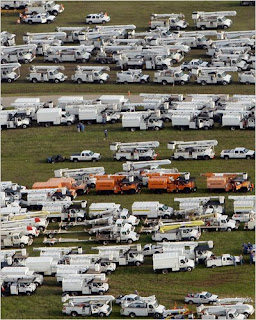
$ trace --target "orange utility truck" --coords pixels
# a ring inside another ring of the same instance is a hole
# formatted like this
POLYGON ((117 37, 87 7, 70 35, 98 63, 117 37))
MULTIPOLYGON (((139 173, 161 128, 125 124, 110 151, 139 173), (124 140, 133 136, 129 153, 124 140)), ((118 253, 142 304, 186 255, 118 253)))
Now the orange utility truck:
POLYGON ((207 178, 207 189, 210 191, 215 191, 236 192, 248 192, 253 190, 254 189, 254 185, 249 181, 247 173, 203 173, 205 174, 201 174, 201 176, 206 176, 207 178))
POLYGON ((124 175, 103 175, 99 176, 94 176, 97 178, 96 183, 96 192, 100 194, 100 193, 111 194, 109 193, 120 194, 128 193, 132 194, 139 193, 140 191, 140 182, 135 179, 133 178, 135 177, 128 177, 124 175))

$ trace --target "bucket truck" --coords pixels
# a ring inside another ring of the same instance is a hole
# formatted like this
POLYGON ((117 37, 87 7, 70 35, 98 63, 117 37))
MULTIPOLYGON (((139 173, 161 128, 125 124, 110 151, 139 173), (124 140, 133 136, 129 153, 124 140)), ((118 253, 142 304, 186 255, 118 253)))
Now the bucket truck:
POLYGON ((8 64, 1 64, 0 69, 1 67, 1 81, 5 81, 9 82, 9 83, 14 81, 20 78, 20 67, 21 67, 20 63, 10 63, 8 64))
POLYGON ((199 11, 197 12, 193 12, 192 15, 192 20, 194 20, 197 29, 205 30, 206 29, 214 29, 221 28, 226 29, 232 26, 232 19, 227 19, 226 16, 236 16, 238 12, 234 11, 227 11, 207 12, 199 11))

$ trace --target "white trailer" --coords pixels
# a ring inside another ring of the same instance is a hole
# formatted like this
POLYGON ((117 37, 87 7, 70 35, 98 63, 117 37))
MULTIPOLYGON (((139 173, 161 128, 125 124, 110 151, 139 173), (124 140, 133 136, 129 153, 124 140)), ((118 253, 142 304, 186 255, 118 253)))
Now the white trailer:
POLYGON ((127 143, 115 142, 110 144, 110 148, 114 153, 113 157, 117 160, 123 161, 128 160, 152 160, 156 158, 157 156, 154 149, 155 148, 159 147, 159 142, 157 141, 148 141, 146 142, 133 142, 127 143))
POLYGON ((202 159, 206 160, 215 158, 214 146, 218 145, 218 141, 216 140, 202 140, 200 141, 186 141, 188 142, 180 141, 172 141, 167 144, 168 149, 174 150, 174 154, 172 156, 173 159, 178 160, 176 159, 180 160, 189 159, 187 160, 196 159, 202 159), (175 146, 177 149, 175 150, 175 146))
POLYGON ((78 83, 79 84, 84 83, 82 82, 89 83, 94 82, 102 84, 108 81, 109 79, 109 75, 105 72, 102 71, 110 71, 110 67, 100 67, 90 66, 92 67, 77 66, 75 70, 75 74, 71 76, 71 80, 78 83))
POLYGON ((1 81, 6 81, 10 83, 20 78, 20 67, 21 67, 20 63, 10 63, 8 64, 2 64, 0 65, 1 71, 1 81))
POLYGON ((37 122, 39 125, 43 125, 47 127, 51 125, 56 125, 65 124, 69 126, 69 125, 73 124, 75 120, 75 116, 67 113, 60 108, 42 108, 44 109, 39 109, 36 114, 37 118, 37 122))
POLYGON ((139 112, 133 113, 135 112, 127 112, 123 114, 122 119, 122 127, 124 128, 128 128, 132 131, 134 131, 138 128, 139 130, 143 130, 152 129, 157 131, 163 128, 163 122, 160 118, 160 110, 152 112, 152 111, 139 112))
POLYGON ((134 202, 132 206, 132 214, 136 216, 143 216, 149 218, 160 218, 169 219, 172 217, 173 213, 173 208, 168 206, 164 204, 162 204, 157 201, 150 201, 144 202, 146 201, 141 201, 139 202, 134 202))
POLYGON ((47 257, 41 256, 39 257, 29 257, 24 261, 24 265, 30 269, 31 270, 38 273, 42 273, 45 275, 50 275, 50 276, 56 273, 58 261, 53 257, 47 257))
POLYGON ((189 259, 185 256, 179 255, 179 252, 167 252, 169 253, 164 253, 154 254, 153 257, 153 268, 154 272, 161 272, 162 274, 166 274, 170 271, 187 271, 191 272, 195 267, 195 263, 193 260, 189 259))

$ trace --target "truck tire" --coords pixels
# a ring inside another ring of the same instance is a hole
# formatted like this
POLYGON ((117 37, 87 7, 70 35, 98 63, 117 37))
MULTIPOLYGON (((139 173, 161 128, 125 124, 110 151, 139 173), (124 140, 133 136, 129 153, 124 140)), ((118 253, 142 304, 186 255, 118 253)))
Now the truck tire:
POLYGON ((10 78, 8 78, 7 82, 10 83, 12 82, 12 79, 10 78))
POLYGON ((104 59, 102 59, 98 61, 102 64, 105 64, 107 61, 104 59))
POLYGON ((55 223, 59 220, 56 218, 51 218, 51 222, 54 223, 55 223))
POLYGON ((168 84, 166 80, 162 80, 162 85, 167 85, 168 84))
POLYGON ((199 28, 202 30, 205 30, 206 28, 207 27, 203 25, 199 28))
POLYGON ((130 131, 133 132, 137 129, 135 128, 131 128, 130 131))
POLYGON ((104 84, 104 80, 102 79, 100 79, 99 82, 100 84, 104 84))
POLYGON ((163 218, 166 219, 170 219, 170 216, 166 214, 166 216, 165 214, 163 218))
POLYGON ((40 226, 37 228, 41 231, 44 231, 45 229, 45 227, 41 226, 40 226))
POLYGON ((143 78, 140 82, 141 84, 145 84, 146 82, 143 78))
POLYGON ((163 242, 168 242, 168 239, 167 238, 163 238, 162 241, 163 242))
POLYGON ((1 62, 3 64, 7 64, 9 62, 5 59, 2 59, 1 62))
POLYGON ((192 267, 188 267, 187 270, 189 272, 193 271, 192 270, 192 267))
POLYGON ((5 10, 9 10, 10 8, 10 6, 9 5, 5 5, 4 8, 5 10))
POLYGON ((190 70, 186 67, 185 67, 182 69, 186 72, 190 70))
POLYGON ((126 160, 126 158, 125 157, 121 157, 119 160, 122 162, 125 162, 126 160))
POLYGON ((202 82, 201 80, 201 85, 205 86, 206 84, 207 86, 207 83, 204 79, 202 82))
POLYGON ((32 24, 33 23, 31 19, 30 21, 29 19, 28 24, 32 24))
POLYGON ((53 10, 52 13, 52 15, 57 16, 58 16, 58 11, 57 10, 53 10))
POLYGON ((184 81, 180 81, 181 86, 182 85, 185 85, 187 83, 184 81))
POLYGON ((135 318, 136 314, 135 316, 135 313, 131 313, 130 312, 129 317, 134 318, 135 318))
POLYGON ((78 222, 82 222, 83 219, 80 217, 78 217, 77 220, 78 222))
POLYGON ((80 78, 78 78, 77 81, 78 84, 82 84, 83 82, 84 81, 80 78))
POLYGON ((228 29, 228 26, 227 25, 223 25, 223 29, 228 29))
POLYGON ((136 265, 137 267, 141 265, 140 261, 136 261, 135 263, 135 267, 136 265))
POLYGON ((54 81, 56 84, 59 83, 59 79, 55 79, 54 81))
POLYGON ((132 239, 128 239, 127 242, 128 244, 132 244, 133 242, 133 240, 132 239))
POLYGON ((24 243, 20 243, 20 248, 24 248, 25 246, 25 244, 24 243))
POLYGON ((252 159, 252 156, 248 156, 250 155, 246 156, 247 161, 248 160, 252 159))
POLYGON ((159 313, 155 313, 154 316, 154 318, 158 319, 162 318, 162 314, 159 313))
POLYGON ((205 160, 209 160, 211 158, 207 155, 205 155, 203 159, 205 160))
POLYGON ((195 237, 190 237, 190 239, 188 240, 192 241, 196 241, 195 237))
POLYGON ((71 314, 72 317, 76 317, 78 315, 76 311, 72 311, 71 314))
POLYGON ((115 118, 114 120, 113 118, 111 121, 111 124, 115 124, 116 122, 115 118))
POLYGON ((229 160, 229 156, 225 155, 224 158, 225 160, 229 160))
POLYGON ((212 265, 212 268, 216 268, 216 265, 212 265))
POLYGON ((104 292, 103 291, 99 291, 99 295, 104 295, 104 292))
POLYGON ((177 31, 180 31, 181 29, 178 25, 176 28, 177 31))
POLYGON ((47 24, 50 24, 52 21, 51 20, 47 20, 47 24))
POLYGON ((28 290, 26 293, 27 296, 30 296, 31 294, 30 290, 29 292, 28 290))
POLYGON ((25 59, 24 62, 26 64, 30 63, 29 62, 29 60, 25 59))
POLYGON ((205 125, 204 130, 209 130, 209 128, 210 127, 206 126, 205 125))
POLYGON ((250 85, 251 83, 247 81, 245 83, 246 85, 250 85))
POLYGON ((36 78, 32 78, 31 82, 33 83, 37 83, 37 79, 36 78))
POLYGON ((78 162, 78 159, 74 158, 76 159, 73 159, 73 162, 78 162))
POLYGON ((231 227, 228 227, 227 230, 227 232, 231 232, 232 231, 231 227))
POLYGON ((46 127, 50 127, 50 123, 48 122, 47 122, 43 125, 46 127))
POLYGON ((179 155, 178 160, 181 161, 185 160, 184 157, 180 156, 179 155))
POLYGON ((24 123, 22 126, 23 129, 26 129, 27 127, 26 123, 25 125, 24 123))
POLYGON ((168 269, 163 269, 162 272, 162 274, 168 274, 168 269))
POLYGON ((110 242, 108 240, 104 240, 103 243, 103 245, 106 245, 110 242))
POLYGON ((155 127, 154 128, 155 131, 159 131, 161 129, 157 126, 155 127))
POLYGON ((223 81, 222 83, 224 86, 228 84, 226 81, 223 81))
POLYGON ((106 315, 102 312, 100 312, 99 315, 100 318, 102 318, 106 315))
POLYGON ((190 300, 189 299, 188 304, 192 304, 191 305, 194 303, 192 302, 194 301, 190 300))

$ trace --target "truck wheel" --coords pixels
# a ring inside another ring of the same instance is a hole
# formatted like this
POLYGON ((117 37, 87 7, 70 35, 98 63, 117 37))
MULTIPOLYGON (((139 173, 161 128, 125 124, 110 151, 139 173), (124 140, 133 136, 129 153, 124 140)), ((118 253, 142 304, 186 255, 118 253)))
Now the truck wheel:
POLYGON ((44 125, 45 127, 49 127, 50 125, 49 121, 48 123, 47 121, 44 125))
POLYGON ((12 79, 10 78, 8 78, 7 82, 10 83, 12 82, 12 79))
POLYGON ((97 162, 97 159, 93 158, 95 159, 92 159, 92 162, 97 162))
POLYGON ((105 59, 101 59, 99 62, 102 64, 105 64, 107 61, 105 59))
POLYGON ((205 125, 204 130, 209 130, 209 128, 210 127, 206 126, 205 125))
POLYGON ((54 237, 54 233, 49 233, 48 236, 50 239, 54 237))
POLYGON ((57 222, 57 218, 51 218, 51 222, 56 223, 57 222))
POLYGON ((216 265, 212 265, 212 268, 216 268, 216 265))
POLYGON ((211 158, 207 155, 205 155, 204 158, 204 160, 209 160, 211 158))
POLYGON ((207 86, 207 83, 204 79, 202 82, 201 80, 201 85, 205 86, 206 84, 207 86))
POLYGON ((20 248, 24 248, 25 246, 24 242, 23 244, 22 242, 20 245, 20 248))
POLYGON ((113 118, 111 121, 111 124, 115 124, 116 122, 115 118, 114 120, 113 118))
POLYGON ((232 230, 229 226, 227 229, 227 232, 231 232, 232 230))
POLYGON ((162 315, 158 313, 155 313, 154 318, 159 319, 163 316, 162 315))
POLYGON ((145 84, 146 82, 143 78, 140 82, 141 84, 145 84))
POLYGON ((196 240, 195 237, 190 237, 190 241, 195 241, 196 240))
POLYGON ((76 317, 78 315, 76 311, 72 311, 71 314, 72 317, 76 317))
POLYGON ((4 8, 5 10, 9 10, 10 8, 10 6, 9 5, 5 5, 4 8))
POLYGON ((72 124, 72 122, 68 121, 67 124, 67 126, 71 126, 72 124))
POLYGON ((103 245, 107 245, 109 242, 106 240, 104 240, 103 243, 103 245))
POLYGON ((181 86, 182 85, 185 85, 186 84, 185 81, 180 81, 181 86))
POLYGON ((103 291, 99 291, 99 295, 103 295, 105 293, 103 291))
POLYGON ((129 83, 126 81, 124 81, 123 84, 127 85, 129 83))
POLYGON ((245 83, 246 85, 250 85, 250 82, 246 81, 245 83))
POLYGON ((28 24, 32 24, 33 23, 31 19, 30 21, 29 19, 28 24))
POLYGON ((168 269, 163 269, 162 272, 162 274, 168 274, 168 269))
POLYGON ((28 296, 32 295, 31 294, 31 292, 27 291, 26 294, 28 296))
POLYGON ((100 79, 99 82, 100 84, 104 84, 104 80, 100 79))
POLYGON ((248 160, 253 158, 250 156, 246 156, 247 161, 248 160))
POLYGON ((125 157, 121 157, 119 160, 122 162, 125 162, 126 160, 126 158, 125 157))
POLYGON ((78 159, 73 159, 73 162, 78 162, 78 159))
POLYGON ((245 312, 243 313, 246 318, 250 317, 249 316, 249 313, 245 312))
POLYGON ((55 79, 54 81, 55 83, 59 83, 59 79, 55 79))
POLYGON ((133 132, 137 129, 134 128, 131 128, 130 131, 133 132))
POLYGON ((29 62, 29 60, 25 59, 24 62, 26 64, 30 63, 29 62))
POLYGON ((105 315, 103 312, 100 312, 99 315, 99 317, 103 318, 105 315))
POLYGON ((202 30, 205 30, 206 28, 207 27, 203 25, 199 28, 202 30))
POLYGON ((164 214, 164 219, 169 219, 170 217, 170 216, 166 214, 165 216, 164 214))
POLYGON ((162 83, 162 85, 167 85, 167 81, 165 80, 163 80, 162 83))
POLYGON ((154 128, 155 131, 159 131, 161 129, 157 126, 155 127, 154 128))
POLYGON ((131 313, 128 315, 132 318, 135 318, 136 314, 135 316, 135 313, 131 313))
POLYGON ((185 67, 182 69, 186 72, 190 70, 186 67, 185 67))
POLYGON ((22 126, 23 129, 26 129, 27 127, 26 123, 25 125, 24 123, 22 126))
POLYGON ((47 20, 47 24, 50 24, 52 21, 51 20, 47 20))
POLYGON ((223 85, 227 85, 228 83, 225 81, 222 82, 223 85))
POLYGON ((81 78, 78 78, 77 81, 78 84, 82 84, 83 82, 81 78))
POLYGON ((167 238, 163 238, 162 241, 163 242, 168 242, 168 239, 167 238))
POLYGON ((181 29, 178 25, 176 28, 177 31, 180 31, 181 29))
POLYGON ((223 29, 228 29, 228 27, 229 26, 225 25, 224 24, 223 29))
POLYGON ((81 222, 83 219, 80 217, 78 217, 77 220, 79 222, 81 222))
POLYGON ((224 156, 225 161, 226 160, 229 160, 229 156, 225 155, 227 156, 224 156))
POLYGON ((41 225, 38 229, 41 231, 44 231, 46 229, 42 226, 41 225))
POLYGON ((188 304, 192 304, 191 305, 194 303, 192 302, 194 301, 190 300, 189 299, 188 304))
POLYGON ((128 239, 127 242, 128 244, 132 244, 133 243, 132 239, 128 239))
POLYGON ((52 10, 52 14, 55 16, 59 15, 58 14, 58 11, 54 10, 53 12, 52 10))
POLYGON ((184 159, 184 157, 180 156, 178 158, 179 161, 183 161, 184 159))
POLYGON ((189 266, 187 269, 188 272, 191 272, 192 270, 191 266, 190 268, 189 266))
POLYGON ((31 83, 37 83, 37 79, 35 78, 34 77, 31 81, 33 82, 31 83))

